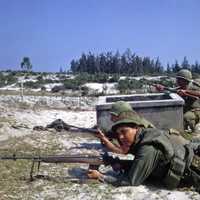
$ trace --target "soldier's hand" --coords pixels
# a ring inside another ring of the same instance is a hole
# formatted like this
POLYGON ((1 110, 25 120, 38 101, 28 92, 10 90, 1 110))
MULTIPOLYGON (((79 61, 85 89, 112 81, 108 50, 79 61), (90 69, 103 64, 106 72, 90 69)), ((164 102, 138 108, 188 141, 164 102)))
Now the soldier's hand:
POLYGON ((161 92, 164 91, 165 88, 166 87, 160 84, 156 84, 154 85, 157 90, 161 92))
POLYGON ((98 129, 98 133, 96 134, 96 138, 97 137, 102 140, 105 136, 106 137, 104 133, 98 128, 97 131, 98 129))
POLYGON ((87 173, 88 178, 93 179, 99 179, 103 176, 102 175, 99 171, 95 170, 93 170, 89 169, 87 173))
POLYGON ((178 91, 177 89, 177 94, 181 96, 187 96, 187 91, 185 90, 179 89, 178 91))

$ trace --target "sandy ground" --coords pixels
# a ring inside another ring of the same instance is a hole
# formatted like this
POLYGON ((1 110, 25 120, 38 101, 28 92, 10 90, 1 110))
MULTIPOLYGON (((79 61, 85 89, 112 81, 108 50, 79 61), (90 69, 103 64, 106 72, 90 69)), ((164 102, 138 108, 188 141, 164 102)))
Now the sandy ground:
MULTIPOLYGON (((36 179, 32 182, 27 184, 27 179, 30 166, 19 161, 13 161, 7 162, 1 161, 0 166, 0 199, 39 199, 43 200, 50 199, 61 199, 65 200, 72 199, 91 200, 95 199, 99 200, 103 199, 118 200, 134 199, 141 200, 156 200, 160 199, 167 200, 186 200, 190 199, 199 200, 200 196, 198 193, 188 190, 180 191, 171 191, 156 187, 143 185, 136 187, 121 187, 117 188, 103 183, 92 182, 85 180, 85 172, 87 169, 87 165, 44 164, 41 172, 44 177, 36 179), (15 173, 14 179, 12 174, 15 173)), ((0 153, 5 152, 9 153, 13 149, 24 154, 28 152, 32 153, 37 151, 57 154, 64 153, 72 154, 83 153, 88 153, 94 155, 98 155, 103 151, 100 142, 95 137, 90 134, 77 132, 63 131, 58 133, 54 130, 44 131, 32 131, 33 127, 37 125, 46 125, 59 118, 70 124, 85 127, 91 127, 96 124, 96 115, 95 111, 65 111, 53 109, 23 109, 11 107, 0 106, 0 153)), ((102 166, 102 170, 108 172, 110 168, 102 166)))

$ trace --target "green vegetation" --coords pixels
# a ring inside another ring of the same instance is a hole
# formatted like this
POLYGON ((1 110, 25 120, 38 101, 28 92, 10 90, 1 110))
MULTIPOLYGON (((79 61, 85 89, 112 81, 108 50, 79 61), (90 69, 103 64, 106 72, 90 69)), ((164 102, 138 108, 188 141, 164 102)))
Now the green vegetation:
MULTIPOLYGON (((0 86, 2 87, 11 83, 17 83, 17 78, 21 76, 25 76, 26 82, 23 83, 24 88, 31 89, 40 89, 42 95, 49 92, 46 91, 45 84, 59 83, 64 85, 58 85, 53 87, 51 91, 53 93, 63 92, 66 90, 80 91, 82 96, 91 95, 95 95, 95 96, 107 94, 107 85, 104 83, 117 83, 116 87, 120 92, 122 94, 126 94, 134 90, 141 90, 144 84, 148 84, 145 80, 141 79, 142 80, 136 80, 132 78, 127 76, 127 79, 119 79, 119 74, 110 74, 102 73, 90 74, 86 72, 81 73, 77 74, 72 78, 66 76, 66 74, 57 74, 55 79, 51 79, 50 77, 46 77, 47 73, 37 73, 30 76, 32 72, 28 73, 22 71, 18 72, 15 71, 11 72, 1 72, 0 75, 1 79, 0 80, 0 86), (87 83, 93 83, 91 82, 103 83, 103 93, 94 92, 96 91, 91 92, 88 90, 90 89, 83 85, 87 83), (30 80, 30 82, 28 78, 33 78, 35 81, 30 80)), ((159 83, 169 87, 172 87, 174 84, 170 78, 165 77, 157 81, 153 80, 148 82, 155 83, 159 83)), ((15 86, 21 87, 20 82, 15 86)), ((25 90, 24 93, 28 94, 25 90)))
POLYGON ((12 75, 14 74, 10 73, 6 75, 4 75, 1 71, 0 74, 0 87, 1 87, 12 84, 17 82, 17 78, 14 76, 12 75))
MULTIPOLYGON (((133 77, 143 75, 153 76, 162 75, 172 77, 182 68, 191 70, 195 78, 199 78, 200 68, 200 64, 196 61, 194 65, 189 63, 185 56, 181 64, 176 61, 171 65, 167 64, 165 69, 158 58, 154 60, 149 57, 139 57, 128 48, 122 55, 118 52, 113 54, 112 52, 102 53, 98 55, 95 55, 90 52, 87 54, 83 53, 80 58, 76 60, 72 60, 70 69, 67 74, 61 67, 59 73, 33 72, 32 69, 32 65, 29 57, 24 57, 21 63, 21 67, 24 71, 14 71, 8 70, 4 72, 0 72, 0 87, 17 83, 18 78, 24 77, 25 81, 23 85, 25 89, 41 89, 42 95, 46 92, 45 84, 56 83, 61 83, 52 88, 52 93, 62 93, 66 90, 80 91, 82 95, 104 95, 108 89, 106 83, 117 83, 116 87, 120 92, 121 94, 128 93, 134 90, 141 92, 145 85, 149 85, 146 81, 142 79, 138 81, 131 78, 133 77), (103 87, 103 92, 100 94, 94 91, 92 92, 96 94, 91 94, 88 88, 84 84, 93 82, 105 84, 103 87), (123 75, 127 77, 124 81, 119 78, 123 75), (70 72, 72 72, 74 76, 70 78, 70 72), (34 80, 30 79, 28 78, 33 78, 34 80)), ((162 78, 158 81, 152 81, 152 83, 159 83, 171 88, 175 85, 170 78, 162 78)))
POLYGON ((39 81, 35 82, 31 81, 28 81, 24 83, 24 87, 26 88, 30 88, 37 89, 42 87, 42 85, 39 81))
POLYGON ((71 66, 70 71, 76 74, 86 72, 90 74, 101 74, 101 73, 133 76, 148 75, 158 75, 171 74, 175 73, 181 69, 181 68, 190 70, 194 73, 200 73, 200 65, 196 60, 195 64, 190 64, 186 57, 184 57, 182 62, 180 65, 176 59, 175 63, 170 66, 168 63, 165 68, 162 64, 159 58, 155 59, 151 59, 150 57, 143 57, 137 56, 134 52, 133 54, 129 48, 122 55, 117 51, 114 55, 112 52, 102 53, 98 55, 93 54, 90 52, 87 54, 83 53, 79 59, 71 61, 71 66))
POLYGON ((127 78, 124 80, 120 80, 118 83, 117 89, 121 92, 119 93, 124 93, 126 94, 130 92, 131 90, 140 89, 142 88, 142 83, 143 82, 132 79, 127 78))
POLYGON ((68 79, 63 82, 64 84, 64 88, 67 89, 78 90, 80 85, 81 85, 81 82, 79 80, 75 79, 69 80, 71 79, 68 79))
POLYGON ((109 76, 108 75, 104 73, 100 74, 94 74, 94 75, 86 73, 81 73, 83 74, 79 74, 73 79, 67 79, 63 81, 63 82, 65 89, 69 89, 76 90, 80 89, 80 86, 86 83, 94 82, 103 83, 108 82, 109 78, 109 76))
POLYGON ((32 70, 32 65, 29 57, 24 57, 21 63, 21 69, 29 72, 30 71, 32 70))

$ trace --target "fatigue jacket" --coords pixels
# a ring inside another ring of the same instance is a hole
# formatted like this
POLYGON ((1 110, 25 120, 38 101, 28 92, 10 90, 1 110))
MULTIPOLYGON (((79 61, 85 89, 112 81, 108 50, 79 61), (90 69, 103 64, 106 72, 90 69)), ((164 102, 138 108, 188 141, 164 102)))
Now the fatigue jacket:
POLYGON ((154 180, 158 180, 170 188, 174 188, 178 186, 181 180, 184 176, 185 171, 189 168, 193 157, 193 153, 192 148, 188 147, 190 145, 185 142, 176 140, 172 137, 168 131, 150 128, 151 129, 143 129, 137 133, 135 143, 130 147, 129 153, 134 155, 135 157, 133 161, 129 161, 129 166, 123 173, 116 177, 104 177, 105 181, 113 184, 119 186, 125 186, 132 185, 136 186, 144 183, 144 181, 149 179, 154 180))
MULTIPOLYGON (((183 96, 185 97, 181 97, 184 99, 185 103, 184 109, 184 113, 193 109, 195 109, 200 108, 200 99, 196 99, 189 96, 183 96)), ((187 90, 200 91, 200 87, 197 86, 192 83, 191 83, 187 86, 187 90)))

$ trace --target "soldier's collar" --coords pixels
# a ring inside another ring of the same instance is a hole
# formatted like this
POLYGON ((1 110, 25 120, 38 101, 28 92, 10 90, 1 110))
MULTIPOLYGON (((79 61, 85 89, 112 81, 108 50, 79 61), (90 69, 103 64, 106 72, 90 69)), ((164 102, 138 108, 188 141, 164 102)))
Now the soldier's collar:
POLYGON ((139 128, 136 134, 135 142, 131 145, 129 152, 132 152, 130 151, 134 150, 135 146, 140 142, 141 138, 141 133, 143 129, 141 128, 139 128))

